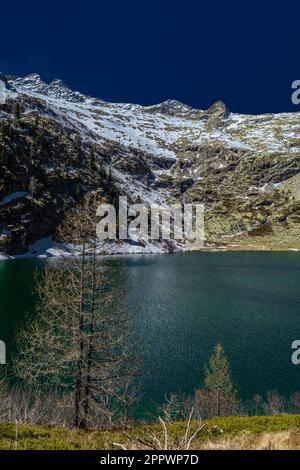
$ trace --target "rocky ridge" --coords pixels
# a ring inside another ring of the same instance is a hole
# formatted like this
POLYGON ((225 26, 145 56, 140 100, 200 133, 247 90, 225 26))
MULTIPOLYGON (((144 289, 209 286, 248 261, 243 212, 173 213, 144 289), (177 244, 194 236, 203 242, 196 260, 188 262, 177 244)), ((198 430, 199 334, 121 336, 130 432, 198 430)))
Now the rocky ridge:
MULTIPOLYGON (((37 241, 54 235, 68 208, 78 203, 84 198, 114 202, 119 194, 127 195, 130 202, 143 201, 150 203, 200 202, 205 204, 206 249, 298 249, 300 245, 300 113, 267 114, 254 116, 231 113, 222 102, 216 102, 207 110, 199 110, 172 100, 154 106, 109 103, 72 91, 58 79, 46 85, 37 74, 22 78, 6 76, 7 102, 0 106, 0 252, 10 255, 34 252, 37 241)), ((152 244, 137 240, 133 243, 111 244, 105 247, 105 252, 167 252, 168 248, 164 243, 152 244)))

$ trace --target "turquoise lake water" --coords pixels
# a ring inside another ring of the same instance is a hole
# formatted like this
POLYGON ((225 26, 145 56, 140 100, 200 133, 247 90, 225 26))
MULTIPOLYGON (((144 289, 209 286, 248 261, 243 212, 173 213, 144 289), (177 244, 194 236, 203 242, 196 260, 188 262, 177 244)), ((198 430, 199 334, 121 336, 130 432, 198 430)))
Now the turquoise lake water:
MULTIPOLYGON (((300 253, 250 252, 217 252, 164 255, 130 256, 121 258, 124 264, 126 284, 126 303, 134 315, 133 334, 137 340, 137 352, 141 358, 143 402, 146 406, 163 401, 165 396, 171 393, 190 393, 202 383, 204 365, 216 344, 221 342, 230 361, 233 376, 242 398, 250 398, 257 393, 263 394, 269 390, 276 389, 285 395, 300 389, 300 368, 291 363, 291 343, 300 337, 300 253)), ((33 290, 35 269, 43 267, 44 262, 32 259, 0 261, 0 338, 6 342, 9 358, 15 348, 14 337, 16 328, 33 309, 35 300, 33 290)))

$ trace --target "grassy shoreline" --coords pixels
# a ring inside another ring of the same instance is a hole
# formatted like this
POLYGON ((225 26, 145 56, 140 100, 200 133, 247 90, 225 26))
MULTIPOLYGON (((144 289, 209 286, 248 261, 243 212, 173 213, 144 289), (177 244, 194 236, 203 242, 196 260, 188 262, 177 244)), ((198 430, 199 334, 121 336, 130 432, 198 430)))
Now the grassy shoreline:
MULTIPOLYGON (((161 427, 158 423, 150 424, 137 423, 125 428, 114 428, 110 430, 98 430, 84 431, 77 429, 47 425, 32 426, 12 424, 0 424, 0 450, 120 450, 120 446, 115 444, 122 444, 127 449, 143 449, 138 438, 145 435, 152 434, 160 435, 161 427)), ((284 415, 246 417, 242 416, 217 418, 202 420, 203 428, 193 442, 191 449, 212 449, 285 448, 300 448, 300 415, 282 414, 284 415), (219 428, 215 433, 215 425, 219 428)), ((168 427, 171 438, 182 435, 186 427, 186 421, 171 423, 168 427)))

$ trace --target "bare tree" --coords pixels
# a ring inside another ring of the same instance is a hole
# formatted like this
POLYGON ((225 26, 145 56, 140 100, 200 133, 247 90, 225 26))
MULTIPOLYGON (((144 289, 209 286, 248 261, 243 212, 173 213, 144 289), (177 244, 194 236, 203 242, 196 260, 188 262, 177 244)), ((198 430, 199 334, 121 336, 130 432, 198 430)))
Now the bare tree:
POLYGON ((267 392, 267 398, 263 405, 264 411, 266 415, 271 415, 278 414, 286 412, 287 407, 286 406, 285 399, 275 390, 267 392))
POLYGON ((18 335, 19 354, 15 362, 15 370, 19 378, 39 390, 50 392, 54 390, 71 394, 73 398, 73 424, 78 427, 86 428, 106 421, 110 422, 121 411, 128 388, 128 382, 136 376, 132 366, 132 357, 125 345, 129 343, 128 336, 129 317, 121 306, 122 293, 122 270, 120 265, 107 265, 97 257, 96 219, 94 210, 87 204, 70 212, 60 231, 60 238, 74 246, 81 256, 65 257, 54 265, 46 268, 42 278, 38 283, 39 302, 36 308, 36 315, 27 322, 18 335))
POLYGON ((163 410, 163 415, 158 418, 160 429, 153 428, 153 432, 151 429, 142 431, 141 435, 134 437, 127 435, 129 441, 127 445, 116 443, 114 445, 123 449, 124 450, 132 449, 169 450, 190 450, 196 438, 198 437, 204 426, 201 421, 201 419, 195 419, 194 411, 192 408, 184 424, 180 429, 180 432, 177 431, 173 424, 178 412, 178 405, 177 398, 174 396, 167 400, 166 406, 163 410))
POLYGON ((9 422, 18 425, 38 425, 46 423, 49 424, 64 424, 68 423, 70 408, 68 404, 68 396, 59 394, 54 392, 50 393, 44 393, 35 391, 28 387, 18 386, 10 386, 5 395, 2 396, 0 407, 0 422, 9 422))

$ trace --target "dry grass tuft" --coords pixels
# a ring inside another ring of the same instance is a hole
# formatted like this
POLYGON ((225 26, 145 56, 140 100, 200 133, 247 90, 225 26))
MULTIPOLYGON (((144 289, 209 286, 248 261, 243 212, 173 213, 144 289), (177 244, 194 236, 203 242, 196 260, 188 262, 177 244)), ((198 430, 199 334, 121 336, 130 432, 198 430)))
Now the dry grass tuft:
POLYGON ((300 450, 300 430, 291 430, 269 433, 265 433, 261 435, 255 435, 246 432, 234 437, 230 437, 217 441, 208 441, 198 446, 198 449, 203 450, 292 450, 300 450))

